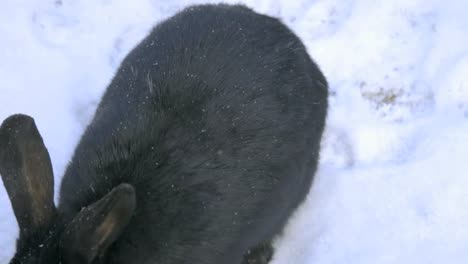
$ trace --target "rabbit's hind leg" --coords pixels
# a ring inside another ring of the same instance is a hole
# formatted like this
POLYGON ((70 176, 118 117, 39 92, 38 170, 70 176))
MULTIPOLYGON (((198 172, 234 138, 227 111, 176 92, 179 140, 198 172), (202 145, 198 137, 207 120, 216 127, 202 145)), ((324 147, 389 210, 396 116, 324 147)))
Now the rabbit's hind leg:
POLYGON ((271 261, 274 251, 273 246, 272 248, 271 242, 267 243, 264 243, 257 246, 249 250, 244 256, 244 258, 242 264, 267 264, 271 261))

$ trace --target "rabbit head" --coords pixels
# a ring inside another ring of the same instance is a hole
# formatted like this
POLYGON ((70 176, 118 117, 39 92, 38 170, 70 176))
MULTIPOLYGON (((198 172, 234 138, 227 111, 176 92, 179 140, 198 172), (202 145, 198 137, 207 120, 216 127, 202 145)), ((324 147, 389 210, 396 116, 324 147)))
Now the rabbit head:
POLYGON ((119 236, 130 221, 135 209, 136 201, 134 189, 131 185, 123 183, 119 185, 95 202, 83 208, 73 217, 71 221, 65 222, 59 210, 54 206, 54 177, 50 157, 33 119, 25 115, 17 114, 6 119, 0 127, 0 172, 19 226, 19 236, 16 247, 16 253, 10 263, 14 264, 43 263, 51 264, 100 263, 104 261, 108 249, 119 236))

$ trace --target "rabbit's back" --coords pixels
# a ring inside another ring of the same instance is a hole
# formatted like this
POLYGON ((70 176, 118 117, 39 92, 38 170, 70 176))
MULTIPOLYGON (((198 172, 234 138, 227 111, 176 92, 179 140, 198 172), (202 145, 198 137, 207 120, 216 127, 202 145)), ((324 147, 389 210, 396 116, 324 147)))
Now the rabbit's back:
POLYGON ((324 125, 327 107, 327 85, 324 77, 308 56, 305 48, 298 38, 277 19, 257 14, 244 6, 206 5, 189 8, 157 26, 123 61, 102 99, 93 120, 86 130, 63 179, 61 189, 60 210, 71 217, 83 207, 93 203, 123 181, 134 186, 137 199, 137 208, 131 221, 119 240, 111 247, 109 257, 116 263, 240 263, 239 257, 249 248, 270 239, 279 232, 292 212, 304 198, 310 186, 317 163, 320 139, 324 125))

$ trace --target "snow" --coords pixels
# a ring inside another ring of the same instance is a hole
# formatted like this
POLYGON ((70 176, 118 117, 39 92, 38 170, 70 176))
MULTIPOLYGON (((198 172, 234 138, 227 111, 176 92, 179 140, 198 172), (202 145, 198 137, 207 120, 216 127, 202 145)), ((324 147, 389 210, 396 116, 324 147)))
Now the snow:
MULTIPOLYGON (((468 166, 468 39, 467 1, 459 0, 403 0, 383 1, 361 0, 248 0, 243 2, 260 12, 279 17, 299 35, 329 80, 331 93, 329 118, 323 144, 319 171, 309 196, 291 220, 284 233, 275 243, 277 250, 273 264, 288 263, 464 263, 468 261, 468 174, 464 171, 468 166)), ((53 160, 57 191, 65 167, 78 140, 92 114, 101 95, 119 63, 130 49, 144 37, 153 24, 173 14, 187 5, 206 1, 183 0, 165 1, 135 0, 131 4, 126 0, 70 1, 28 1, 4 0, 0 9, 0 120, 20 111, 34 117, 53 160)), ((18 229, 5 189, 0 187, 0 264, 7 263, 13 253, 18 229)))

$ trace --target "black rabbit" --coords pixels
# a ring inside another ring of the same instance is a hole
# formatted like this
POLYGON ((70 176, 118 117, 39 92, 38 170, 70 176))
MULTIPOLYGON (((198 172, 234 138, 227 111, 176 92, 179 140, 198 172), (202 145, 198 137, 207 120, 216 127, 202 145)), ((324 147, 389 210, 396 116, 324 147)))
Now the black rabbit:
POLYGON ((102 98, 94 117, 80 141, 62 180, 58 208, 53 203, 53 177, 50 158, 32 118, 24 115, 13 115, 5 120, 0 129, 0 171, 20 228, 16 254, 10 263, 59 264, 89 263, 186 264, 218 264, 267 263, 272 255, 271 240, 281 232, 288 219, 308 193, 317 165, 320 143, 327 112, 327 82, 318 68, 310 58, 299 38, 277 19, 258 14, 243 5, 193 5, 158 25, 124 60, 102 98))

